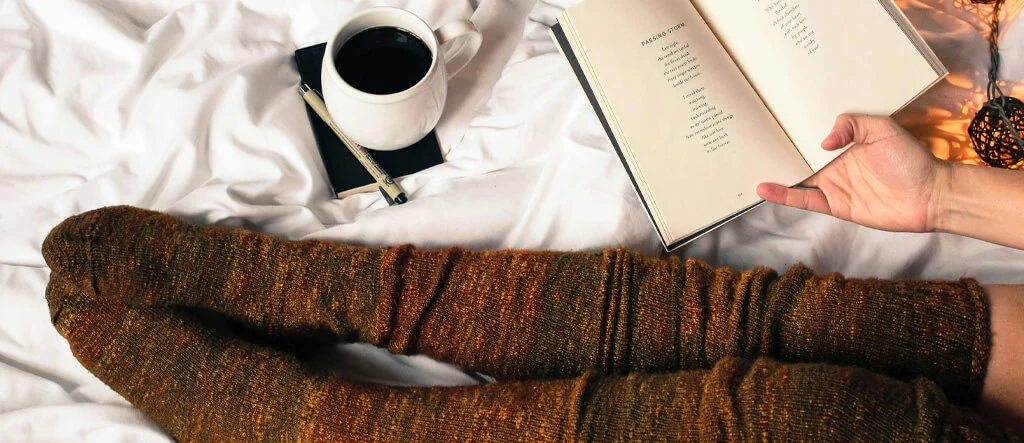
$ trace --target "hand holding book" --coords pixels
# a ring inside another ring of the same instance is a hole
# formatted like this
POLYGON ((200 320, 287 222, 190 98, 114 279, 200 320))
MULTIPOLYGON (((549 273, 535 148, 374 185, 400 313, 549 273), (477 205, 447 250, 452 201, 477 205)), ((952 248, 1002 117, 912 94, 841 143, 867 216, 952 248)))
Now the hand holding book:
POLYGON ((822 213, 877 229, 906 232, 927 232, 935 229, 934 215, 938 197, 937 186, 947 178, 950 165, 934 157, 909 133, 890 118, 861 115, 844 114, 838 117, 832 131, 820 145, 825 151, 836 151, 854 143, 849 150, 803 183, 804 188, 790 188, 777 184, 761 184, 757 190, 759 196, 767 201, 822 213))
POLYGON ((1024 172, 945 162, 934 157, 910 134, 890 118, 850 114, 840 115, 832 131, 820 145, 825 151, 833 151, 850 146, 841 156, 803 183, 805 188, 792 189, 778 184, 761 183, 757 190, 758 195, 769 202, 819 212, 876 229, 904 232, 950 232, 1016 248, 1024 248, 1024 186, 1024 172))
MULTIPOLYGON (((602 123, 666 249, 671 250, 697 238, 763 202, 754 191, 760 182, 796 185, 827 166, 841 152, 820 150, 820 140, 832 129, 834 115, 851 112, 890 115, 944 77, 946 70, 891 0, 852 2, 816 2, 809 0, 640 0, 629 2, 614 0, 586 0, 568 9, 550 31, 602 123)), ((808 197, 820 194, 794 194, 808 197)))

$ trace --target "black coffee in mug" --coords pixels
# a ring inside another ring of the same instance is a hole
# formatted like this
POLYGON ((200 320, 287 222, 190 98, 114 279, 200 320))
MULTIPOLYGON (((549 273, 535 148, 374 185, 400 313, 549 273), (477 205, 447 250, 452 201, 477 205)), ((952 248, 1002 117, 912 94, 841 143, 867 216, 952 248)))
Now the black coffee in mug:
POLYGON ((433 59, 433 55, 428 46, 414 34, 399 28, 391 27, 378 27, 361 31, 345 42, 341 47, 335 57, 335 66, 342 79, 351 86, 366 93, 382 95, 397 93, 411 88, 427 75, 433 59))

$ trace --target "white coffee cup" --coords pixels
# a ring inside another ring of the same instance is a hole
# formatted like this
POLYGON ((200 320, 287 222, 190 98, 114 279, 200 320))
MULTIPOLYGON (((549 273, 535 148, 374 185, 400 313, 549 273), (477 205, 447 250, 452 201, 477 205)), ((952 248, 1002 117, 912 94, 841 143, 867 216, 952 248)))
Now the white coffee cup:
POLYGON ((409 11, 390 7, 374 7, 360 12, 347 20, 328 42, 322 66, 322 90, 329 113, 339 129, 355 142, 365 147, 378 150, 395 150, 409 146, 425 137, 437 124, 443 112, 449 80, 467 65, 476 54, 482 42, 482 35, 469 20, 454 21, 434 30, 421 19, 409 11), (335 57, 346 41, 362 31, 380 27, 394 27, 411 33, 427 45, 433 55, 430 68, 420 81, 408 89, 392 94, 373 94, 356 89, 342 78, 335 67, 335 57))

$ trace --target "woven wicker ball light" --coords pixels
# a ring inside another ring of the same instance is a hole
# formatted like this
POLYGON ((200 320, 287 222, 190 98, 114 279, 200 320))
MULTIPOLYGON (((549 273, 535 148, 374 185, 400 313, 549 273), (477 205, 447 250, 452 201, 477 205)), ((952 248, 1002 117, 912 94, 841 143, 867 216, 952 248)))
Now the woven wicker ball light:
POLYGON ((1024 142, 1020 139, 1024 131, 1024 102, 1014 97, 1003 97, 985 104, 975 117, 967 130, 973 142, 975 151, 985 162, 994 167, 1009 168, 1019 168, 1024 166, 1024 142))

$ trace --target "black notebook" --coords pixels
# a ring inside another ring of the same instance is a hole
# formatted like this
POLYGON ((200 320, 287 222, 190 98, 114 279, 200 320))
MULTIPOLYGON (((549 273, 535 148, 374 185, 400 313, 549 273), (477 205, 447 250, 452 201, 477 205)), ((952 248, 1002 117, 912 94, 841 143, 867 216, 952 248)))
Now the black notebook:
MULTIPOLYGON (((334 194, 339 198, 358 193, 378 190, 376 182, 324 121, 307 104, 306 109, 314 134, 318 149, 329 177, 334 194)), ((435 131, 431 131, 426 137, 409 147, 393 151, 385 151, 367 150, 371 155, 390 176, 397 179, 415 173, 444 162, 439 143, 435 131)), ((321 68, 326 46, 326 42, 296 50, 294 55, 301 81, 316 90, 321 92, 321 68)))

